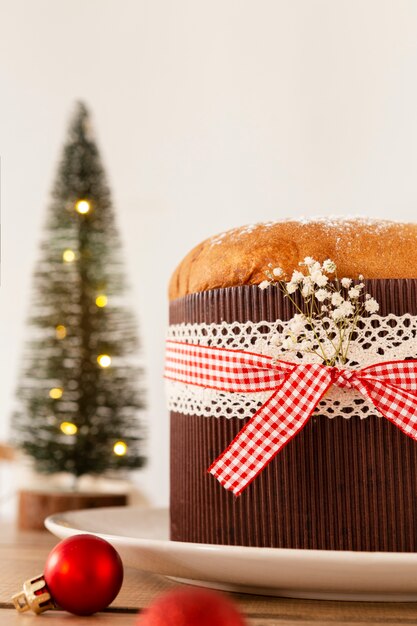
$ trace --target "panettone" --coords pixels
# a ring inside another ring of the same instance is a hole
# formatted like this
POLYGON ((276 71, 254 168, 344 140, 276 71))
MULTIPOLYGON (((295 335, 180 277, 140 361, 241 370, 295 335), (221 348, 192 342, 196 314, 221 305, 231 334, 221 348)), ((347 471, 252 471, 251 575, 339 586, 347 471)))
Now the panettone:
MULTIPOLYGON (((417 444, 353 389, 333 389, 321 400, 309 421, 257 476, 238 498, 224 488, 207 470, 265 402, 265 394, 228 393, 221 389, 206 389, 166 377, 171 415, 171 536, 173 540, 255 546, 352 550, 417 551, 417 444)), ((329 258, 337 265, 338 277, 360 278, 369 296, 380 304, 378 312, 357 322, 346 367, 353 370, 383 362, 401 362, 417 360, 417 225, 362 219, 324 219, 287 221, 243 227, 212 237, 194 248, 177 267, 170 282, 170 325, 167 339, 172 342, 276 356, 270 337, 282 334, 297 314, 297 302, 293 302, 274 286, 259 290, 268 268, 280 267, 288 277, 309 256, 322 263, 329 258)), ((292 356, 294 363, 306 363, 306 356, 298 353, 292 356)))
POLYGON ((324 219, 261 223, 234 229, 205 240, 190 251, 173 273, 169 287, 170 301, 189 294, 214 289, 244 285, 259 284, 265 277, 265 269, 270 262, 279 265, 288 274, 307 256, 323 259, 330 258, 336 263, 340 275, 357 277, 361 273, 367 278, 415 278, 417 274, 417 224, 375 220, 359 218, 345 219, 324 219))

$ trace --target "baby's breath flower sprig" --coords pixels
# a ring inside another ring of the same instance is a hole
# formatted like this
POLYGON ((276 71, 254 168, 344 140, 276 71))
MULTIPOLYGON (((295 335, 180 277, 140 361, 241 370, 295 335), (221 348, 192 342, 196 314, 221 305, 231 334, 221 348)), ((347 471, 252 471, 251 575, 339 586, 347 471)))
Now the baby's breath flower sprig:
POLYGON ((283 338, 278 337, 272 342, 288 351, 315 354, 327 365, 332 366, 346 363, 351 340, 360 318, 365 314, 371 315, 379 311, 379 303, 369 294, 364 292, 364 277, 360 274, 358 283, 348 277, 338 278, 336 264, 328 258, 322 264, 311 257, 306 257, 300 264, 300 269, 294 270, 290 278, 283 270, 270 264, 265 272, 266 279, 259 284, 259 288, 264 289, 272 285, 278 287, 293 304, 297 312, 290 322, 283 338), (297 292, 301 294, 301 306, 296 296, 297 292))

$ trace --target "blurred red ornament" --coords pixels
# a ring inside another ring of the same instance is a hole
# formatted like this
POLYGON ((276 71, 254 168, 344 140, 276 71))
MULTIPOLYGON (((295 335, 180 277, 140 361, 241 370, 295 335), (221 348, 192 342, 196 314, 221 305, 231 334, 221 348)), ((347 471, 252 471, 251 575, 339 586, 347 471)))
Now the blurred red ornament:
POLYGON ((106 541, 92 535, 83 534, 70 537, 59 543, 50 553, 45 564, 44 575, 47 587, 55 603, 61 608, 78 615, 89 615, 103 609, 109 605, 117 595, 121 587, 123 579, 123 566, 120 557, 115 549, 106 541))
POLYGON ((222 594, 204 589, 182 588, 175 588, 157 599, 153 604, 140 615, 136 626, 247 626, 246 622, 243 617, 230 599, 222 594))

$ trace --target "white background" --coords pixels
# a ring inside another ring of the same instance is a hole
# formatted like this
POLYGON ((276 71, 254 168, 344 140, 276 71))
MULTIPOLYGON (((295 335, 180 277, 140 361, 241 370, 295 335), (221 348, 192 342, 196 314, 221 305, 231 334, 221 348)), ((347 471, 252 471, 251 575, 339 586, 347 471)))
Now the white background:
MULTIPOLYGON (((0 0, 0 149, 2 160, 2 282, 0 292, 0 439, 6 439, 29 307, 30 289, 50 189, 73 100, 82 98, 90 105, 113 194, 148 375, 149 468, 134 480, 155 504, 168 502, 168 421, 161 378, 167 310, 166 287, 171 272, 184 254, 204 237, 241 224, 298 215, 355 214, 415 221, 417 201, 417 2, 413 0, 58 0, 0 0)), ((10 485, 1 484, 0 496, 10 485)))

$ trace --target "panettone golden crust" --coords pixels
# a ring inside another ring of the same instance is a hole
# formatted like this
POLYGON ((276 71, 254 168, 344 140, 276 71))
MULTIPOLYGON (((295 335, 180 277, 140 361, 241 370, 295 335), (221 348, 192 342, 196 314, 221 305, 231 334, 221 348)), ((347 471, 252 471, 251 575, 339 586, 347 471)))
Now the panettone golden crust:
POLYGON ((176 269, 171 278, 169 289, 170 300, 206 290, 233 286, 258 284, 266 278, 264 272, 269 263, 282 267, 287 274, 291 273, 307 255, 321 261, 329 258, 337 264, 339 276, 356 278, 361 273, 366 278, 417 278, 417 224, 365 219, 360 218, 342 219, 323 218, 314 220, 271 222, 237 228, 205 240, 189 252, 176 269))

